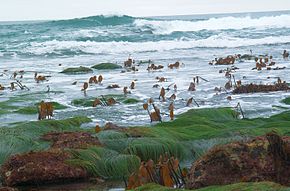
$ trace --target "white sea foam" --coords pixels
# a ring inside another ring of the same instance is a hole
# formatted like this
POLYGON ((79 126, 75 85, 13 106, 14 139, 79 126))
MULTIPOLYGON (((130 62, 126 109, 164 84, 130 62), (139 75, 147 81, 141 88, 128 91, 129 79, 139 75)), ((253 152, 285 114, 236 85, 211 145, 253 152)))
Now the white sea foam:
POLYGON ((114 54, 123 53, 142 52, 157 51, 161 52, 176 49, 188 49, 198 47, 220 48, 229 47, 238 47, 260 45, 280 44, 285 43, 290 43, 290 36, 268 37, 261 38, 257 39, 246 39, 233 37, 229 37, 221 35, 212 36, 206 39, 196 40, 182 40, 162 41, 152 42, 154 41, 142 42, 105 42, 83 41, 61 41, 55 40, 43 42, 33 42, 30 46, 23 50, 26 53, 30 53, 34 54, 39 55, 50 53, 54 53, 59 54, 63 51, 68 51, 77 52, 81 51, 86 53, 99 54, 114 54))
POLYGON ((211 18, 209 20, 199 21, 195 21, 173 20, 169 21, 161 20, 151 20, 139 19, 135 20, 134 24, 138 27, 142 28, 143 27, 145 28, 150 27, 153 31, 153 33, 158 34, 169 34, 175 31, 189 31, 212 30, 234 29, 257 28, 273 28, 290 27, 290 15, 281 15, 279 16, 268 16, 257 18, 252 18, 248 16, 246 17, 233 17, 211 18))

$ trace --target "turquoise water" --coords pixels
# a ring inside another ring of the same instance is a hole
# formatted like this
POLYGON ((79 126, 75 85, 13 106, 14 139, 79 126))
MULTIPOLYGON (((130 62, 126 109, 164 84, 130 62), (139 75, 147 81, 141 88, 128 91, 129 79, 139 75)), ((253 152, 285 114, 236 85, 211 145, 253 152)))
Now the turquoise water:
MULTIPOLYGON (((226 67, 209 67, 208 62, 216 57, 232 54, 249 54, 251 49, 255 55, 265 54, 272 55, 277 63, 288 68, 280 71, 265 71, 259 72, 250 70, 255 66, 252 60, 237 64, 240 69, 236 74, 237 79, 248 76, 243 82, 272 83, 277 79, 273 78, 279 76, 284 80, 289 81, 289 61, 282 59, 281 54, 284 49, 290 50, 290 11, 277 12, 208 15, 180 16, 141 18, 126 16, 97 16, 67 20, 22 22, 0 22, 0 71, 7 69, 10 76, 14 71, 24 70, 28 72, 21 81, 30 88, 30 92, 45 91, 48 84, 52 90, 65 92, 60 95, 51 95, 42 99, 58 101, 70 107, 66 110, 57 114, 55 118, 63 118, 80 114, 87 115, 96 121, 113 121, 123 124, 128 123, 133 125, 148 123, 148 117, 142 109, 142 103, 128 106, 120 105, 110 108, 97 109, 93 108, 77 108, 71 105, 71 100, 86 97, 80 90, 83 82, 94 74, 68 76, 60 73, 64 68, 75 66, 90 66, 102 62, 115 62, 120 64, 127 59, 129 53, 135 60, 152 60, 158 64, 167 65, 178 60, 185 63, 185 67, 178 70, 170 70, 166 68, 161 72, 149 73, 146 70, 147 65, 140 66, 138 73, 119 73, 122 71, 94 71, 95 75, 101 74, 105 76, 104 86, 91 86, 86 96, 93 97, 103 94, 122 93, 122 88, 115 90, 105 90, 106 86, 113 83, 118 83, 121 87, 130 85, 131 80, 137 79, 137 89, 132 91, 132 95, 142 100, 151 97, 158 97, 160 89, 155 89, 151 86, 157 83, 155 76, 163 76, 169 78, 168 82, 159 85, 166 87, 175 82, 178 86, 176 105, 177 113, 181 113, 187 110, 184 106, 185 100, 193 96, 202 103, 202 107, 234 106, 237 102, 241 102, 248 116, 268 116, 281 111, 272 108, 272 104, 279 105, 279 101, 289 93, 278 93, 243 95, 234 95, 232 102, 226 101, 227 94, 215 95, 214 87, 223 85, 227 80, 217 71, 226 67), (199 75, 209 80, 209 83, 201 83, 195 92, 188 92, 187 88, 194 75, 199 75), (36 84, 33 77, 35 71, 41 74, 53 76, 47 82, 36 84), (70 84, 75 81, 80 82, 76 87, 70 84)), ((1 92, 1 97, 6 98, 17 95, 21 95, 23 91, 12 91, 6 90, 1 92)), ((4 74, 0 79, 0 84, 9 85, 12 80, 4 74)), ((7 115, 0 117, 5 121, 21 119, 24 117, 7 115)), ((166 112, 167 103, 157 103, 166 112)), ((31 120, 35 118, 30 116, 24 119, 31 120)), ((168 97, 174 92, 169 91, 168 97)))

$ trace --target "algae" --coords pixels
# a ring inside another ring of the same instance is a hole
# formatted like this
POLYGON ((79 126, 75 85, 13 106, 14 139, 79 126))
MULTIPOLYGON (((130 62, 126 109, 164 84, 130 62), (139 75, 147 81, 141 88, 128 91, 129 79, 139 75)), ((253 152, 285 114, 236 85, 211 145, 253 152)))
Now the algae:
MULTIPOLYGON (((239 183, 222 186, 211 186, 199 189, 193 189, 196 191, 237 191, 235 190, 244 191, 253 191, 251 190, 260 191, 289 191, 290 189, 279 184, 278 184, 271 182, 251 182, 247 183, 239 183)), ((151 183, 137 188, 133 190, 136 191, 169 191, 173 190, 188 191, 190 190, 185 189, 176 189, 165 187, 155 184, 151 183)))
POLYGON ((110 70, 122 68, 120 65, 112 63, 99 63, 101 64, 97 64, 91 67, 92 68, 99 70, 110 70))
POLYGON ((93 70, 89 68, 80 66, 81 67, 72 68, 68 68, 64 70, 61 72, 59 73, 70 74, 82 74, 89 73, 93 72, 93 70))

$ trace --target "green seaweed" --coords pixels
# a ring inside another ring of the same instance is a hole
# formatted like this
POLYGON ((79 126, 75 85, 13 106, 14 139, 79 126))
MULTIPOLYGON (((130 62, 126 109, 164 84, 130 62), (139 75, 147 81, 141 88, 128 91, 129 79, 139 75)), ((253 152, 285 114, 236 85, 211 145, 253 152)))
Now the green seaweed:
POLYGON ((122 102, 125 104, 134 104, 139 102, 139 100, 133 98, 129 98, 125 100, 122 102))
POLYGON ((89 73, 93 72, 93 70, 89 68, 80 66, 81 67, 69 68, 68 68, 64 70, 61 72, 59 73, 70 74, 82 74, 89 73))
POLYGON ((288 98, 283 99, 281 102, 285 104, 290 105, 290 97, 286 97, 288 98))
POLYGON ((68 160, 67 162, 71 165, 82 167, 84 168, 93 175, 97 177, 101 177, 107 179, 120 179, 124 177, 129 177, 130 174, 138 169, 140 165, 140 159, 136 155, 120 154, 116 151, 100 147, 92 147, 90 148, 86 149, 70 150, 75 159, 68 160))
POLYGON ((80 124, 91 122, 91 119, 84 117, 75 117, 71 118, 62 120, 44 120, 40 121, 20 122, 12 124, 8 127, 0 127, 0 134, 1 138, 0 143, 0 165, 11 155, 30 151, 35 150, 43 150, 48 148, 50 144, 47 142, 40 139, 41 136, 47 133, 52 132, 78 131, 86 131, 80 128, 80 124))
POLYGON ((101 64, 97 64, 91 67, 92 68, 99 70, 107 70, 111 69, 110 70, 122 68, 120 65, 112 63, 99 63, 101 64))
MULTIPOLYGON (((208 187, 197 189, 193 189, 196 191, 238 191, 236 190, 243 191, 254 191, 252 190, 259 191, 289 191, 290 189, 279 184, 271 182, 251 182, 247 183, 240 183, 225 185, 210 186, 208 187)), ((175 189, 162 186, 152 183, 150 183, 134 189, 134 191, 170 191, 174 190, 183 191, 188 191, 190 190, 184 189, 175 189)))
POLYGON ((74 99, 71 103, 76 106, 91 107, 92 107, 93 103, 96 98, 98 98, 102 100, 104 99, 106 100, 110 98, 114 98, 117 102, 127 104, 132 104, 137 103, 140 101, 134 98, 127 98, 125 95, 121 94, 107 94, 109 95, 98 96, 100 97, 92 98, 93 97, 88 98, 74 99))

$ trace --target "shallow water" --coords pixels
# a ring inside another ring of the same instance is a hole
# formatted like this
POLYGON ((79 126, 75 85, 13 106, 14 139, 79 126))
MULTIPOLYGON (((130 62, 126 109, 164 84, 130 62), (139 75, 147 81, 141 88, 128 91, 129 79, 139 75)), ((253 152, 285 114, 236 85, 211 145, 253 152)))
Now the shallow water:
MULTIPOLYGON (((222 93, 217 96, 213 88, 223 86, 228 81, 219 71, 227 66, 209 66, 208 62, 216 57, 237 54, 249 54, 250 48, 255 55, 272 54, 279 67, 287 66, 284 70, 259 71, 251 70, 255 65, 254 61, 247 61, 234 64, 239 68, 234 75, 237 80, 242 79, 242 83, 274 83, 278 76, 288 82, 290 78, 289 74, 290 64, 289 60, 283 60, 281 54, 284 49, 290 49, 290 27, 289 22, 290 12, 275 12, 273 13, 232 14, 204 16, 156 18, 135 18, 127 16, 119 17, 111 17, 101 16, 63 21, 55 21, 24 23, 0 23, 0 71, 7 70, 0 78, 0 84, 7 86, 13 81, 10 77, 14 71, 25 70, 26 72, 20 81, 30 89, 30 91, 22 90, 13 91, 7 90, 1 91, 0 101, 4 101, 11 97, 29 93, 32 101, 40 100, 55 101, 67 106, 65 110, 56 111, 54 118, 61 119, 74 116, 83 115, 90 117, 94 123, 102 124, 109 121, 125 126, 148 125, 150 121, 146 111, 142 107, 142 102, 149 98, 153 97, 164 116, 164 120, 168 120, 168 108, 170 101, 160 103, 158 99, 160 88, 152 88, 154 83, 166 87, 173 83, 177 84, 178 89, 175 104, 175 113, 179 114, 198 106, 185 107, 186 101, 192 95, 202 107, 235 107, 239 101, 247 117, 265 117, 284 111, 280 108, 274 107, 272 105, 288 107, 279 101, 290 95, 288 92, 259 93, 251 94, 231 95, 231 93, 222 93), (147 64, 140 65, 138 72, 131 72, 121 73, 121 70, 101 71, 95 70, 91 74, 69 75, 60 73, 64 68, 83 66, 91 67, 95 64, 103 62, 110 62, 122 64, 127 58, 129 53, 136 61, 152 59, 154 63, 166 66, 177 61, 182 61, 186 65, 178 69, 171 70, 166 67, 162 71, 150 72, 146 70, 147 64), (72 105, 71 100, 89 97, 96 97, 108 94, 122 94, 122 88, 130 85, 132 80, 136 80, 136 89, 128 96, 142 100, 138 104, 120 104, 110 107, 85 108, 72 105), (81 90, 83 82, 88 81, 89 77, 102 74, 104 78, 103 85, 91 85, 85 95, 81 90), (209 82, 201 81, 195 92, 188 92, 187 89, 193 77, 198 75, 210 81, 209 82), (46 82, 38 83, 33 79, 35 71, 42 75, 52 76, 46 82), (52 91, 60 91, 64 93, 55 93, 33 95, 37 92, 43 92, 47 91, 47 84, 52 91), (158 83, 154 77, 161 76, 168 78, 168 82, 158 83), (118 83, 121 88, 112 90, 106 89, 107 85, 118 83), (232 102, 226 99, 230 94, 233 98, 232 102), (77 85, 71 85, 74 81, 78 81, 77 85)), ((23 115, 14 113, 1 115, 1 126, 11 122, 27 120, 37 120, 37 115, 23 115)), ((166 93, 167 98, 174 93, 172 86, 171 90, 166 93)), ((23 103, 24 107, 29 103, 29 99, 23 103)))

